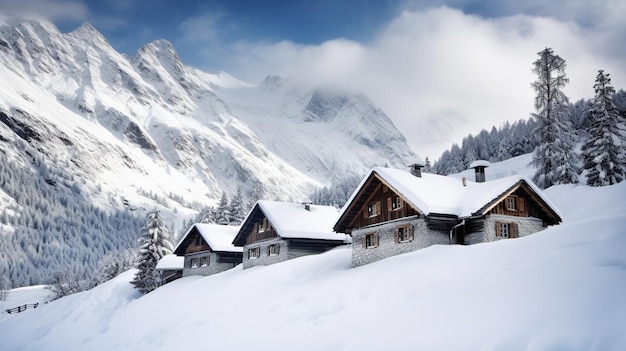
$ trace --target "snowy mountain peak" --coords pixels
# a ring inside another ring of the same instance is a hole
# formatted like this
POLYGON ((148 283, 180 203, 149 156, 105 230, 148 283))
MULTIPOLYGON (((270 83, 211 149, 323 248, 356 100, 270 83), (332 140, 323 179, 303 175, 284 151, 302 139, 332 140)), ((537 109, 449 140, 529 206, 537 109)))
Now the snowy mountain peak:
POLYGON ((267 90, 271 91, 279 88, 282 86, 283 80, 284 79, 279 76, 275 75, 269 75, 258 85, 258 89, 262 91, 267 91, 267 90))
POLYGON ((95 28, 89 23, 86 22, 69 34, 69 35, 81 40, 94 44, 102 45, 103 44, 110 47, 110 44, 106 38, 95 28))
POLYGON ((306 116, 304 121, 312 121, 317 120, 326 122, 334 119, 341 110, 348 100, 348 96, 342 93, 319 90, 315 90, 309 101, 309 102, 305 109, 306 116))

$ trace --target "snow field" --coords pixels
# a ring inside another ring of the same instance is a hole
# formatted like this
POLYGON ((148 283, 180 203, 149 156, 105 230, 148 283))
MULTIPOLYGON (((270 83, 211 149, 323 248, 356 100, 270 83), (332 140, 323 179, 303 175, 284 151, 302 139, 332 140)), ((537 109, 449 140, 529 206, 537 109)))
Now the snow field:
POLYGON ((623 253, 626 242, 621 226, 626 217, 625 183, 609 187, 555 186, 546 193, 565 215, 564 223, 528 237, 471 246, 434 246, 357 268, 350 268, 350 248, 341 247, 320 255, 304 257, 274 265, 243 270, 239 267, 214 276, 182 278, 141 297, 129 283, 135 272, 130 271, 89 291, 69 296, 0 323, 0 337, 7 350, 31 350, 51 348, 69 350, 139 350, 199 349, 240 350, 258 349, 299 350, 618 350, 626 349, 626 337, 622 330, 626 316, 626 257, 623 253), (580 196, 589 196, 594 200, 580 201, 580 196))

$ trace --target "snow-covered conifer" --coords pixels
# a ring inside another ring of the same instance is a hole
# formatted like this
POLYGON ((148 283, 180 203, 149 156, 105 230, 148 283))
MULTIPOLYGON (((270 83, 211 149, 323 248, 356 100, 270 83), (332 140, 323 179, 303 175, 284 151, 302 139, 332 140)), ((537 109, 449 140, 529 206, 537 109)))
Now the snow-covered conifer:
POLYGON ((147 293, 157 288, 161 285, 161 280, 160 275, 156 269, 157 262, 163 257, 173 252, 173 245, 171 241, 171 237, 168 229, 160 216, 158 211, 148 213, 146 225, 140 229, 139 248, 136 266, 139 270, 131 283, 139 290, 143 293, 147 293))
POLYGON ((594 86, 596 94, 591 108, 589 138, 583 146, 584 168, 587 172, 586 176, 588 185, 595 186, 611 185, 623 181, 626 177, 626 125, 625 118, 620 115, 613 101, 615 92, 610 83, 609 74, 599 69, 594 86))
POLYGON ((424 173, 432 173, 432 166, 431 161, 430 161, 428 156, 426 156, 425 161, 424 173))
POLYGON ((231 200, 229 204, 229 208, 231 217, 231 224, 241 224, 245 218, 247 214, 247 210, 245 207, 243 202, 241 188, 239 188, 231 200))
POLYGON ((220 202, 216 210, 215 216, 215 220, 217 224, 227 225, 231 224, 231 216, 229 202, 230 204, 227 194, 223 191, 220 202))
POLYGON ((535 150, 532 163, 538 168, 532 180, 539 186, 544 189, 556 184, 577 183, 579 171, 578 166, 578 158, 574 151, 575 139, 569 116, 568 98, 561 90, 569 81, 565 74, 566 62, 559 56, 554 54, 552 49, 547 48, 538 53, 539 57, 533 64, 533 72, 539 77, 531 84, 537 94, 535 98, 535 108, 537 112, 534 116, 538 121, 537 135, 539 136, 540 144, 535 150))

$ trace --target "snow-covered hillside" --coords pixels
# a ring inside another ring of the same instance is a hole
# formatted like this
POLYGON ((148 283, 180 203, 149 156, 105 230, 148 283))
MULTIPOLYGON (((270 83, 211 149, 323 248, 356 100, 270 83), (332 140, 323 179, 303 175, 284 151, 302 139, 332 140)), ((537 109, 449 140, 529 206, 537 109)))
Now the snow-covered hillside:
MULTIPOLYGON (((626 320, 626 236, 621 228, 626 220, 626 182, 617 185, 599 188, 568 185, 551 187, 545 193, 564 215, 564 223, 527 237, 469 246, 434 246, 357 268, 350 268, 350 250, 344 246, 321 255, 300 258, 271 266, 242 270, 240 266, 215 276, 183 278, 141 297, 129 283, 134 273, 130 271, 92 290, 63 298, 0 323, 0 338, 4 350, 62 349, 67 350, 195 350, 209 348, 223 350, 273 349, 280 350, 626 350, 626 334, 622 331, 626 320)), ((499 163, 490 168, 507 173, 499 163)), ((512 164, 522 164, 523 160, 515 159, 512 164)))

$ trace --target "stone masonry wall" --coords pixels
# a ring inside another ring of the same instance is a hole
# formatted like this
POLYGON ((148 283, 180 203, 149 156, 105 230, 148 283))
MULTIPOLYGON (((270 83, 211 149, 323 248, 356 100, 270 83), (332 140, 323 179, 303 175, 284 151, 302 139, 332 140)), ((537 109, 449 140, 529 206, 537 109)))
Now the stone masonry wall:
POLYGON ((544 229, 543 221, 539 219, 531 217, 521 217, 502 215, 498 215, 492 214, 486 218, 484 229, 485 231, 484 236, 485 242, 498 240, 496 234, 496 222, 500 222, 517 223, 519 237, 521 237, 533 234, 544 229))
POLYGON ((353 241, 352 246, 352 266, 355 267, 371 263, 388 257, 421 249, 436 244, 449 244, 449 235, 428 229, 425 220, 413 217, 402 220, 395 221, 372 228, 361 228, 352 232, 353 241), (408 242, 398 243, 395 242, 395 232, 398 227, 407 224, 413 225, 413 240, 408 242), (378 246, 373 248, 364 248, 363 242, 366 234, 378 233, 378 246))
POLYGON ((290 258, 288 243, 284 240, 280 238, 273 238, 256 242, 244 246, 243 255, 243 269, 261 265, 268 265, 288 260, 290 258), (252 259, 248 259, 248 249, 260 247, 260 254, 258 258, 252 259), (280 244, 279 254, 270 256, 268 253, 268 247, 273 244, 280 244))
POLYGON ((496 235, 496 222, 517 223, 519 237, 530 235, 542 230, 545 229, 542 220, 531 217, 522 217, 494 214, 493 214, 486 217, 484 224, 484 231, 473 233, 466 236, 465 241, 466 244, 474 244, 499 240, 496 235))
POLYGON ((196 254, 189 254, 185 256, 184 262, 183 277, 197 275, 207 276, 221 272, 229 269, 235 267, 235 263, 217 263, 217 254, 214 252, 204 251, 196 254), (204 256, 209 256, 209 264, 205 266, 190 268, 191 264, 191 258, 198 258, 204 256))

